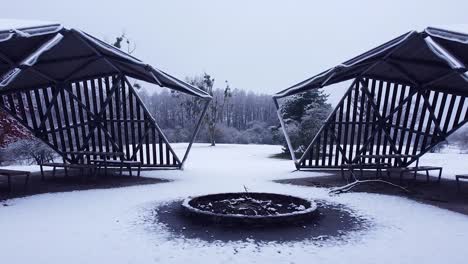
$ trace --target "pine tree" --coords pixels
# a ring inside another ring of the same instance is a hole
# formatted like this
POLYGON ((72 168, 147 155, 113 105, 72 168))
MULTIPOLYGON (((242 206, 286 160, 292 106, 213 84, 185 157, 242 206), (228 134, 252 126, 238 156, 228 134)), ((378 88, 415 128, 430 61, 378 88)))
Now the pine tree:
POLYGON ((331 106, 327 103, 328 95, 322 91, 324 90, 314 89, 303 93, 292 96, 283 103, 281 107, 281 112, 284 119, 292 119, 300 122, 305 114, 306 110, 312 107, 317 108, 327 108, 331 106))
MULTIPOLYGON (((295 152, 299 153, 303 152, 312 139, 314 135, 316 135, 328 116, 332 110, 331 104, 327 103, 328 95, 319 89, 316 89, 292 96, 285 101, 281 106, 281 112, 286 125, 286 129, 291 140, 295 152)), ((283 141, 284 149, 285 153, 289 151, 285 141, 283 141)))

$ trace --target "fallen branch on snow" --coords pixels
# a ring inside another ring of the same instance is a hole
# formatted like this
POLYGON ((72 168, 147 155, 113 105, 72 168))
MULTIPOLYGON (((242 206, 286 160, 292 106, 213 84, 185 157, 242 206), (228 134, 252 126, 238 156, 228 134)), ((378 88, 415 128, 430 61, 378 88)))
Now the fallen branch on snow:
POLYGON ((377 183, 382 183, 387 184, 400 189, 401 190, 407 193, 411 193, 408 189, 399 185, 386 181, 378 179, 374 180, 357 180, 353 182, 343 186, 331 189, 329 192, 330 195, 337 195, 339 194, 348 192, 355 187, 362 184, 377 183))

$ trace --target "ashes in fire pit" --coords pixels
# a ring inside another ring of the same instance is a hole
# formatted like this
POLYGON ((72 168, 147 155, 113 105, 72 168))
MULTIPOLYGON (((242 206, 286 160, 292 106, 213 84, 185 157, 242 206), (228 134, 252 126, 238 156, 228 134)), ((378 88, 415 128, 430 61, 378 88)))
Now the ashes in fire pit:
POLYGON ((225 225, 242 225, 257 226, 287 224, 299 224, 311 219, 316 215, 317 207, 315 203, 302 198, 286 195, 267 193, 225 193, 200 196, 186 199, 182 205, 186 216, 193 220, 225 225))

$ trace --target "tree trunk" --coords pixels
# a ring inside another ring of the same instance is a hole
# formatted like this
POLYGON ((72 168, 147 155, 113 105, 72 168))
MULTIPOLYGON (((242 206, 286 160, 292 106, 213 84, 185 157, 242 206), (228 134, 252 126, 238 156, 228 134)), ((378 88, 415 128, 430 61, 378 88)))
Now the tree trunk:
POLYGON ((215 139, 215 126, 213 125, 212 124, 209 128, 209 132, 210 136, 211 146, 216 146, 215 139))

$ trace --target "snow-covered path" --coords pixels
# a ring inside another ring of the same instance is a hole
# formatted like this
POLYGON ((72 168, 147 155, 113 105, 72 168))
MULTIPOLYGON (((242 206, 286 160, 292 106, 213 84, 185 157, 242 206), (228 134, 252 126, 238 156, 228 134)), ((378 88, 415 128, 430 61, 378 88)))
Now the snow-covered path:
POLYGON ((277 184, 269 180, 273 179, 312 176, 311 172, 294 172, 290 161, 267 158, 280 150, 280 146, 258 146, 220 145, 214 148, 203 145, 196 145, 184 171, 169 171, 143 172, 144 176, 173 179, 170 183, 101 190, 93 190, 39 195, 7 201, 10 206, 0 208, 0 263, 191 263, 466 263, 468 259, 468 217, 463 215, 419 203, 403 198, 374 194, 352 193, 330 198, 326 189, 277 184), (325 199, 344 204, 373 221, 375 227, 351 237, 346 243, 325 242, 319 245, 306 242, 274 243, 259 245, 253 242, 219 243, 210 243, 194 240, 170 239, 162 226, 160 232, 149 232, 141 220, 155 204, 205 193, 228 191, 242 191, 244 185, 251 191, 270 191, 292 194, 312 199, 325 199))

